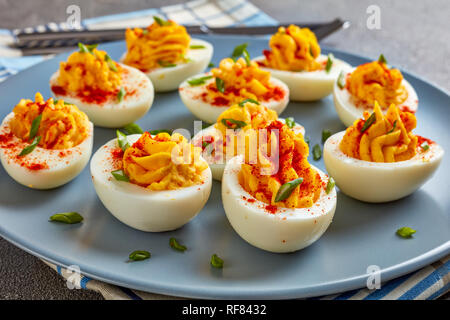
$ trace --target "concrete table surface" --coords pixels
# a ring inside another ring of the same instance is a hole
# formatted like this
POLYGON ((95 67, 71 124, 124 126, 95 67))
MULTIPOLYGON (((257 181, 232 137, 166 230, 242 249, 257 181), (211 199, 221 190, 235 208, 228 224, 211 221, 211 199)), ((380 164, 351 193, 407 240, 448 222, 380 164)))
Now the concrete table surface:
MULTIPOLYGON (((432 2, 421 0, 398 1, 382 0, 360 0, 338 1, 328 0, 306 1, 285 0, 281 1, 263 0, 253 0, 252 2, 274 18, 282 22, 305 22, 328 21, 338 17, 351 21, 351 27, 336 33, 323 40, 320 44, 359 54, 375 59, 382 53, 386 56, 390 64, 412 72, 450 92, 450 65, 448 58, 450 51, 450 24, 448 18, 450 11, 450 2, 446 0, 436 0, 432 2), (376 5, 380 8, 381 28, 371 30, 366 26, 369 15, 366 11, 370 5, 376 5)), ((103 299, 100 294, 85 290, 69 290, 66 286, 65 281, 40 260, 0 238, 0 299, 103 299)), ((19 28, 42 24, 52 21, 57 22, 66 21, 66 9, 69 4, 76 4, 80 6, 82 19, 91 17, 156 7, 183 2, 171 0, 129 0, 125 1, 115 0, 52 0, 0 0, 0 28, 19 28)))

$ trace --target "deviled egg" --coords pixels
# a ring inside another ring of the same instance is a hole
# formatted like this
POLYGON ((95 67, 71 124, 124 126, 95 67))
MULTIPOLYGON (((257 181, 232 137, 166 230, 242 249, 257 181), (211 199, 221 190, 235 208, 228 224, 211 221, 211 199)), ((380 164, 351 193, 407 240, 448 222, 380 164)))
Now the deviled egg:
POLYGON ((229 107, 246 99, 257 101, 279 114, 281 114, 286 107, 289 101, 289 88, 281 81, 272 77, 268 71, 261 70, 256 63, 249 60, 247 54, 245 59, 241 57, 235 61, 231 58, 226 58, 221 61, 218 68, 214 68, 208 73, 200 74, 188 79, 181 84, 179 88, 180 97, 187 108, 198 118, 208 123, 212 123, 216 122, 221 113, 228 109, 229 107))
POLYGON ((246 162, 243 155, 239 155, 230 160, 226 165, 222 181, 222 199, 226 215, 233 228, 245 241, 261 249, 273 252, 293 252, 310 245, 320 238, 332 221, 336 207, 336 192, 333 184, 323 172, 309 164, 307 160, 309 149, 301 134, 296 134, 285 125, 278 121, 274 121, 267 128, 267 146, 261 142, 258 148, 258 162, 251 164, 246 162), (273 151, 268 156, 267 148, 273 151))
POLYGON ((250 151, 257 149, 259 129, 264 128, 271 122, 278 120, 286 124, 296 133, 305 134, 304 127, 296 123, 293 118, 283 119, 278 117, 276 112, 271 110, 255 101, 244 100, 243 102, 234 105, 227 109, 220 115, 215 124, 204 129, 196 134, 192 140, 194 145, 202 148, 203 153, 203 157, 208 163, 212 172, 213 179, 220 181, 227 161, 239 154, 246 154, 248 159, 250 151))
POLYGON ((341 121, 348 127, 356 120, 362 117, 365 110, 372 111, 376 100, 384 113, 385 112, 392 103, 401 109, 400 110, 405 111, 416 112, 418 105, 418 97, 414 89, 403 77, 401 73, 398 69, 389 68, 383 55, 376 61, 363 64, 355 68, 342 72, 334 85, 333 95, 335 108, 341 121))
POLYGON ((182 135, 175 133, 171 136, 167 133, 160 133, 153 137, 149 132, 127 136, 118 131, 118 139, 113 139, 98 149, 92 158, 90 167, 93 183, 98 196, 106 208, 120 221, 134 228, 142 231, 155 232, 167 231, 177 229, 187 223, 201 211, 209 197, 212 184, 211 172, 207 164, 200 156, 200 149, 192 146, 182 135))
POLYGON ((412 193, 419 188, 431 177, 438 167, 445 151, 435 142, 412 133, 412 131, 416 126, 416 118, 414 114, 406 111, 401 111, 396 105, 391 105, 384 116, 379 104, 375 103, 374 113, 364 112, 364 118, 356 120, 347 130, 336 134, 328 138, 324 146, 324 161, 328 172, 335 180, 337 185, 344 194, 359 200, 369 202, 385 202, 399 199, 412 193))
POLYGON ((105 51, 97 50, 95 45, 86 45, 79 44, 80 51, 72 53, 66 62, 61 62, 59 70, 53 74, 50 80, 50 88, 55 97, 77 105, 89 118, 95 125, 105 127, 122 127, 127 124, 132 123, 145 115, 153 103, 154 93, 153 85, 146 75, 134 68, 117 63, 111 59, 105 51))
POLYGON ((40 93, 36 93, 34 101, 27 99, 21 99, 10 114, 5 117, 0 128, 0 160, 7 173, 19 183, 28 187, 38 189, 48 189, 60 186, 74 179, 84 168, 88 162, 92 151, 93 139, 93 125, 88 119, 87 115, 80 111, 75 105, 67 103, 61 100, 55 101, 51 98, 45 101, 40 93))
POLYGON ((345 62, 336 58, 331 53, 327 56, 322 54, 315 34, 309 28, 301 28, 292 24, 288 28, 280 27, 277 33, 272 36, 269 42, 270 50, 263 50, 264 55, 254 59, 260 66, 264 70, 269 70, 273 77, 277 78, 284 82, 289 88, 290 92, 290 100, 297 101, 312 101, 321 99, 332 93, 334 84, 339 75, 342 70, 346 70, 352 67, 345 62))
POLYGON ((191 39, 184 26, 179 25, 175 22, 171 20, 167 21, 155 16, 154 23, 149 26, 145 29, 136 28, 127 30, 125 35, 127 47, 127 51, 122 58, 122 63, 138 69, 145 73, 151 80, 155 88, 156 92, 162 92, 176 90, 180 84, 187 78, 203 71, 206 69, 213 55, 213 46, 208 42, 198 39, 191 39))

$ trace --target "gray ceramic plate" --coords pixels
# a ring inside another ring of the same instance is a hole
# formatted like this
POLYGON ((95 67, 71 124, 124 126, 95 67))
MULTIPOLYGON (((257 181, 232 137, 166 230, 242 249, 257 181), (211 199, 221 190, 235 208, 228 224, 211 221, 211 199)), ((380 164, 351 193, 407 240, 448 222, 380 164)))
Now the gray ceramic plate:
MULTIPOLYGON (((83 273, 93 278, 135 289, 177 296, 208 298, 294 298, 334 293, 366 286, 366 270, 369 265, 377 265, 382 269, 381 280, 385 281, 420 268, 450 253, 450 197, 450 157, 446 155, 434 177, 413 195, 395 202, 375 205, 359 202, 339 193, 334 221, 321 239, 311 246, 293 254, 275 254, 262 251, 249 245, 236 234, 228 223, 221 204, 220 183, 214 182, 210 199, 201 213, 192 221, 181 229, 173 232, 151 234, 134 230, 116 220, 103 206, 97 197, 92 184, 88 167, 72 182, 56 190, 46 191, 32 190, 17 184, 0 168, 0 235, 32 254, 63 266, 78 265, 83 273), (65 211, 79 211, 86 219, 80 225, 64 225, 47 222, 51 214, 65 211), (152 251, 152 259, 137 263, 126 263, 128 254, 137 248, 152 251), (395 231, 404 225, 418 230, 413 239, 405 240, 396 236, 395 231), (190 248, 184 254, 172 250, 168 243, 173 235, 190 248), (225 260, 224 270, 212 269, 208 261, 214 252, 225 260)), ((448 135, 450 98, 448 94, 424 81, 405 72, 406 79, 415 87, 420 99, 417 133, 435 140, 450 153, 450 140, 448 135)), ((20 98, 33 98, 36 91, 40 91, 46 98, 50 95, 48 80, 61 61, 66 59, 66 54, 44 62, 18 74, 0 84, 0 119, 10 112, 20 98)), ((312 143, 320 143, 322 129, 326 128, 336 132, 344 129, 335 112, 331 96, 321 101, 310 103, 290 103, 282 117, 294 116, 296 121, 304 125, 312 143)), ((176 92, 157 95, 153 106, 147 115, 138 122, 144 129, 173 128, 187 128, 193 131, 193 116, 183 105, 176 92)), ((213 62, 217 63, 231 52, 235 45, 248 41, 251 55, 257 56, 267 45, 267 40, 244 37, 212 37, 204 38, 214 45, 215 53, 213 62)), ((96 128, 94 150, 115 136, 114 130, 96 128)), ((101 45, 115 59, 119 58, 126 48, 123 42, 101 45)), ((329 49, 336 57, 355 65, 366 62, 364 58, 329 49)), ((324 170, 323 161, 315 162, 311 159, 312 163, 324 170)))

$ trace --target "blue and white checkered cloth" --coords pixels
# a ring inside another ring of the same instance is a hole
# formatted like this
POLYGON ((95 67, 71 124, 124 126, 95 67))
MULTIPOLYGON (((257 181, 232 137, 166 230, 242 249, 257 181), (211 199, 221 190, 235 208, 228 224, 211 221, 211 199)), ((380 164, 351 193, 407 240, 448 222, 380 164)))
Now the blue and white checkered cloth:
MULTIPOLYGON (((274 25, 278 22, 245 0, 197 0, 182 4, 159 8, 82 20, 81 28, 91 29, 104 28, 146 27, 155 15, 174 20, 181 24, 190 25, 206 25, 210 27, 226 27, 238 25, 254 26, 259 25, 274 25)), ((416 299, 420 300, 431 299, 436 299, 450 290, 450 255, 420 270, 382 284, 380 289, 369 290, 365 288, 328 296, 320 297, 314 299, 356 300, 371 299, 409 300, 416 299)), ((152 299, 175 299, 172 297, 134 290, 105 283, 82 275, 78 278, 71 277, 73 273, 61 267, 44 261, 48 265, 56 271, 67 280, 71 279, 77 282, 72 284, 80 288, 93 290, 102 294, 105 299, 131 299, 135 300, 152 299)), ((10 49, 7 45, 13 41, 15 31, 0 30, 0 81, 46 58, 42 56, 20 57, 20 51, 10 49)), ((62 30, 67 29, 67 24, 48 23, 50 24, 24 29, 25 32, 36 32, 50 30, 62 30)))

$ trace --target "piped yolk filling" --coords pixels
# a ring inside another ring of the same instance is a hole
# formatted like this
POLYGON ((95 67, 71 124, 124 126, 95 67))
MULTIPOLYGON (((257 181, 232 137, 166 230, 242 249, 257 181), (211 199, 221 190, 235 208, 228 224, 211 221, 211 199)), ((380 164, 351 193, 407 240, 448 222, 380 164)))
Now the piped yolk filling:
POLYGON ((134 144, 125 151, 122 162, 124 171, 130 179, 130 182, 134 183, 152 190, 173 190, 191 186, 203 182, 202 173, 208 166, 206 162, 200 158, 200 149, 195 147, 186 140, 182 135, 175 133, 171 136, 167 133, 160 133, 153 138, 147 131, 134 144))
POLYGON ((406 100, 408 96, 408 92, 402 83, 403 77, 401 73, 398 69, 389 69, 385 62, 375 61, 373 62, 364 64, 357 67, 351 74, 347 76, 346 85, 347 89, 355 100, 356 104, 372 108, 377 100, 382 109, 387 109, 392 103, 398 106, 406 100))
POLYGON ((144 71, 148 71, 155 68, 162 67, 182 61, 188 49, 191 39, 184 26, 179 25, 173 21, 168 20, 163 26, 155 22, 143 30, 139 28, 127 29, 125 37, 127 46, 127 52, 123 63, 144 71))
POLYGON ((375 103, 374 113, 376 118, 370 126, 363 132, 361 131, 371 115, 368 111, 364 111, 364 119, 359 119, 355 121, 353 125, 348 128, 339 146, 341 151, 350 157, 362 160, 376 162, 396 162, 410 159, 416 155, 418 138, 411 132, 416 126, 416 118, 413 113, 400 111, 399 108, 392 104, 384 116, 379 105, 375 103))
POLYGON ((301 133, 296 134, 290 129, 279 121, 274 121, 267 128, 267 143, 261 142, 258 148, 258 160, 256 164, 242 163, 239 175, 239 181, 243 188, 255 198, 269 205, 278 207, 297 208, 311 207, 319 198, 323 187, 323 183, 319 173, 311 167, 307 160, 309 149, 301 133), (281 185, 301 177, 304 181, 292 191, 288 198, 282 201, 274 202, 281 185), (278 130, 278 140, 275 130, 278 130), (275 162, 273 159, 279 159, 275 162))
POLYGON ((292 24, 288 28, 280 27, 277 33, 272 36, 269 42, 270 50, 265 50, 263 51, 265 58, 262 64, 267 67, 278 70, 297 71, 316 71, 324 68, 324 64, 315 60, 319 57, 321 50, 315 35, 309 28, 301 28, 292 24))
POLYGON ((223 80, 224 84, 224 89, 222 93, 214 82, 207 85, 207 91, 203 99, 213 105, 220 106, 224 106, 238 103, 245 99, 252 99, 258 101, 268 101, 273 99, 278 101, 283 99, 285 92, 280 88, 270 83, 270 73, 259 68, 258 64, 252 61, 248 64, 243 58, 239 58, 236 62, 229 58, 225 58, 220 63, 219 67, 211 70, 213 77, 223 80))
POLYGON ((36 93, 34 101, 27 99, 21 99, 19 103, 13 108, 14 115, 9 124, 11 130, 15 136, 25 141, 29 140, 30 131, 33 122, 40 114, 42 116, 36 136, 41 136, 39 146, 46 149, 66 149, 74 147, 78 145, 86 139, 89 129, 89 122, 88 117, 73 104, 68 104, 61 100, 55 101, 51 98, 45 101, 40 93, 36 93))

